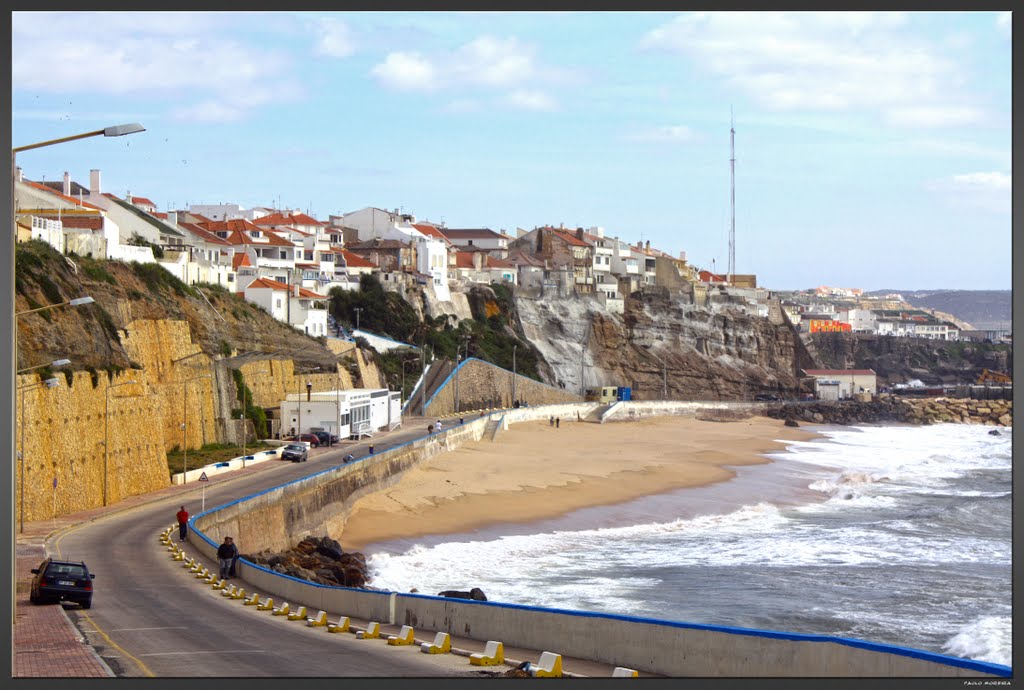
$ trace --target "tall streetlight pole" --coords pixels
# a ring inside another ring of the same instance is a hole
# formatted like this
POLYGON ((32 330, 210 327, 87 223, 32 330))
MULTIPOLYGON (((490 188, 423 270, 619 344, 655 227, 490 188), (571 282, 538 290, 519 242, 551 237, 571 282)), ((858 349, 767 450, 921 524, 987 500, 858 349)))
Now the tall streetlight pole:
POLYGON ((516 371, 516 356, 517 344, 513 344, 513 365, 512 388, 512 405, 514 406, 517 399, 516 394, 516 386, 517 382, 516 380, 517 376, 516 371))
POLYGON ((183 483, 187 483, 187 383, 206 378, 212 378, 212 375, 204 375, 185 380, 181 382, 183 386, 183 422, 182 426, 183 432, 183 483))
POLYGON ((24 414, 25 405, 24 400, 24 391, 43 387, 52 388, 59 385, 59 379, 55 378, 51 378, 41 382, 24 386, 18 389, 21 394, 21 408, 20 412, 21 422, 21 449, 18 454, 19 460, 21 479, 19 483, 20 491, 20 525, 19 532, 24 533, 25 480, 25 448, 24 433, 25 429, 24 414))
MULTIPOLYGON (((302 397, 301 388, 300 388, 297 401, 298 409, 298 427, 296 435, 297 439, 301 443, 302 428, 301 427, 301 409, 302 397)), ((306 381, 307 393, 308 398, 311 394, 312 382, 306 381)), ((313 368, 309 371, 305 372, 307 374, 320 370, 319 366, 313 368)))
POLYGON ((104 444, 105 452, 104 457, 103 490, 103 505, 108 506, 108 488, 109 444, 109 394, 111 389, 127 385, 137 384, 137 381, 132 380, 113 385, 108 385, 105 391, 104 439, 104 444))
POLYGON ((359 307, 355 307, 354 309, 356 316, 356 330, 359 330, 360 314, 363 309, 363 308, 359 307))

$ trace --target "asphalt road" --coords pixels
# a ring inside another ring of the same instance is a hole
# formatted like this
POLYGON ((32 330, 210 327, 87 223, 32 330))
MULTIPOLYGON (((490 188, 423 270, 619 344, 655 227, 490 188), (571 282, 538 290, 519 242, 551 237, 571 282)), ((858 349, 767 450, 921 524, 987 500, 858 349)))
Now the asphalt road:
MULTIPOLYGON (((465 657, 420 654, 419 649, 391 647, 381 640, 359 640, 352 634, 332 634, 226 599, 181 566, 158 540, 159 533, 174 522, 174 514, 183 500, 197 514, 201 496, 197 490, 186 497, 177 495, 78 526, 54 538, 48 550, 59 557, 85 560, 96 577, 92 609, 66 609, 92 646, 119 677, 272 677, 401 676, 414 677, 475 675, 465 657)), ((345 454, 365 455, 366 442, 320 452, 305 463, 267 462, 269 467, 239 472, 206 486, 206 509, 341 463, 345 454)), ((378 451, 415 435, 408 430, 374 442, 378 451)), ((197 555, 186 545, 186 553, 197 555)))

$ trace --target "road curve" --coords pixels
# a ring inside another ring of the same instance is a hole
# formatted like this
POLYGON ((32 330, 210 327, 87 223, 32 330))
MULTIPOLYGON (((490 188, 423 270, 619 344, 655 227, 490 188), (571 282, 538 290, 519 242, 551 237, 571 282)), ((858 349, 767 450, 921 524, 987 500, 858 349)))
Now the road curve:
MULTIPOLYGON (((415 677, 471 675, 466 658, 415 653, 419 649, 389 647, 380 640, 359 640, 350 634, 332 635, 224 598, 180 566, 158 540, 159 532, 174 522, 174 513, 183 501, 197 514, 202 497, 195 489, 187 498, 176 495, 76 526, 50 540, 48 551, 55 556, 85 560, 96 576, 92 609, 68 608, 68 612, 90 644, 119 677, 289 677, 384 676, 415 677)), ((237 476, 207 483, 205 499, 207 509, 340 463, 346 449, 321 452, 307 463, 294 464, 269 461, 273 466, 230 474, 237 476)))

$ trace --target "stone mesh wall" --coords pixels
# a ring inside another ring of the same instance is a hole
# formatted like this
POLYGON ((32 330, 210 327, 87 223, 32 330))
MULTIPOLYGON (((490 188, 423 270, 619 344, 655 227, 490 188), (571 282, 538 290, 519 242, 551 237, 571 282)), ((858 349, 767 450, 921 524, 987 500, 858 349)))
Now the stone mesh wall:
MULTIPOLYGON (((513 406, 513 372, 478 359, 472 358, 462 363, 435 394, 426 407, 426 417, 440 417, 463 412, 513 406), (456 394, 459 400, 456 406, 456 394)), ((582 401, 581 397, 577 394, 547 385, 521 375, 515 375, 515 397, 531 406, 582 401)))

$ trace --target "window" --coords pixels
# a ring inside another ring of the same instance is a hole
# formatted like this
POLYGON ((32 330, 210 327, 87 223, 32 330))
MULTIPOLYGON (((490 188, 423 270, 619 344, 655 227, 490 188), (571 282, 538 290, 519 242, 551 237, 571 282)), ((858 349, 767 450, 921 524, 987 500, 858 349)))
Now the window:
POLYGON ((276 306, 277 308, 281 308, 282 304, 282 302, 281 298, 277 298, 276 301, 276 306))

